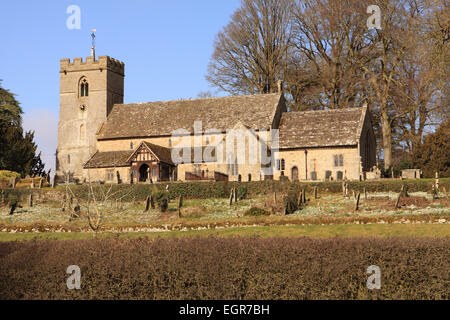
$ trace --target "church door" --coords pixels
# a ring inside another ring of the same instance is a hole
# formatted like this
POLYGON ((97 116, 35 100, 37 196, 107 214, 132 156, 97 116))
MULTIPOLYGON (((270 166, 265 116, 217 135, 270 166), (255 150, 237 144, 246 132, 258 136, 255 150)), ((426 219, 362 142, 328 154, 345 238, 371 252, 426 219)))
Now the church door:
POLYGON ((146 164, 144 164, 140 167, 139 172, 139 181, 142 182, 146 182, 148 179, 149 166, 146 164))

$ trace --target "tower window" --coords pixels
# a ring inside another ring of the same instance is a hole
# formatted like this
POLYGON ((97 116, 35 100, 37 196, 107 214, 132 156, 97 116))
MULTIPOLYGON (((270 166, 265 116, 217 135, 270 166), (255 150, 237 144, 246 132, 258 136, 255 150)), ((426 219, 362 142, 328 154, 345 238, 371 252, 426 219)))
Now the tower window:
POLYGON ((81 81, 80 88, 80 95, 81 97, 85 97, 89 96, 89 85, 86 79, 84 79, 81 81))

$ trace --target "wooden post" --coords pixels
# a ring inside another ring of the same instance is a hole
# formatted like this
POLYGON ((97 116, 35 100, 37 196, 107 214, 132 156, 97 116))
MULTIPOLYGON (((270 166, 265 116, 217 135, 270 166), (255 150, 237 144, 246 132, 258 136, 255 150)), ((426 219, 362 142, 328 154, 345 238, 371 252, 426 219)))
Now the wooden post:
POLYGON ((318 198, 318 188, 316 185, 314 188, 314 199, 317 200, 318 198))
POLYGON ((39 182, 39 189, 42 189, 43 183, 43 179, 41 178, 39 182))
POLYGON ((343 181, 342 184, 342 189, 343 197, 347 196, 346 195, 346 192, 345 181, 343 181))
POLYGON ((306 204, 306 190, 304 187, 303 192, 303 200, 302 198, 303 204, 306 204))
POLYGON ((276 206, 277 200, 276 191, 275 193, 274 191, 273 196, 274 203, 276 206))
POLYGON ((33 177, 32 179, 31 177, 31 189, 35 188, 34 181, 33 177))
POLYGON ((235 187, 234 190, 234 200, 236 204, 238 201, 237 189, 235 187))
POLYGON ((233 203, 234 194, 234 190, 232 188, 231 190, 229 200, 229 206, 231 207, 233 203))
POLYGON ((144 212, 148 212, 150 208, 150 197, 152 196, 148 196, 146 199, 145 203, 145 207, 144 212))
POLYGON ((33 197, 31 193, 29 196, 29 199, 28 203, 30 207, 33 207, 33 197))
POLYGON ((359 209, 359 207, 360 199, 361 195, 359 191, 357 195, 356 194, 355 203, 355 211, 358 211, 359 209))
POLYGON ((395 209, 399 209, 399 206, 400 200, 404 190, 404 185, 402 185, 400 192, 397 199, 395 209))

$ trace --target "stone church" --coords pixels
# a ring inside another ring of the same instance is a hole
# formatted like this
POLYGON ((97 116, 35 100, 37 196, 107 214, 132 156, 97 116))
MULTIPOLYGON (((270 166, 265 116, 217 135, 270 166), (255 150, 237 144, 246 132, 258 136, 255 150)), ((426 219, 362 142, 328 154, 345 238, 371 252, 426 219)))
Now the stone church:
POLYGON ((57 178, 59 182, 146 183, 173 181, 253 181, 287 178, 291 180, 318 181, 322 180, 362 179, 376 164, 376 142, 369 113, 366 107, 347 109, 299 112, 288 112, 280 85, 278 93, 255 95, 142 103, 124 104, 124 86, 125 68, 124 63, 107 56, 92 55, 84 61, 80 58, 60 60, 60 117, 58 127, 58 147, 56 155, 57 178))

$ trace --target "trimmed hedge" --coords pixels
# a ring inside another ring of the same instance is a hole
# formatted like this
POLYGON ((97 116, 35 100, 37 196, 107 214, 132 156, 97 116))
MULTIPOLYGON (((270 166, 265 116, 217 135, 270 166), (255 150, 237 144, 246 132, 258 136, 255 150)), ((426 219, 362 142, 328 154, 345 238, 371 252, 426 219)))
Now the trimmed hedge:
MULTIPOLYGON (((197 199, 218 198, 228 198, 233 187, 238 189, 239 196, 246 196, 250 197, 258 195, 269 195, 276 191, 278 193, 299 192, 305 187, 307 192, 312 192, 313 187, 317 187, 319 192, 323 192, 338 193, 342 192, 342 182, 323 182, 309 183, 282 181, 263 181, 255 182, 203 182, 181 183, 140 184, 130 185, 124 184, 112 186, 112 193, 114 193, 114 199, 122 198, 123 201, 140 200, 145 200, 146 197, 156 191, 165 191, 168 184, 169 188, 168 194, 170 199, 175 199, 181 195, 185 198, 197 199)), ((403 184, 407 186, 409 192, 430 192, 434 183, 434 179, 420 180, 383 180, 359 182, 357 181, 348 183, 349 190, 354 190, 362 192, 366 188, 367 192, 399 192, 403 184)), ((41 189, 7 189, 4 191, 6 196, 11 193, 17 194, 24 201, 30 193, 44 195, 47 193, 59 193, 62 199, 65 192, 65 186, 59 186, 54 189, 49 188, 41 189)), ((88 199, 89 190, 87 185, 75 185, 70 188, 78 198, 88 199)), ((101 194, 109 189, 110 185, 94 185, 94 193, 101 194)), ((440 179, 440 186, 445 187, 447 191, 450 191, 450 179, 440 179)))
POLYGON ((245 238, 233 238, 221 239, 210 237, 187 239, 161 239, 62 241, 40 241, 3 243, 0 247, 0 299, 106 299, 110 300, 131 299, 168 300, 235 300, 370 299, 449 299, 448 280, 448 255, 449 239, 425 239, 407 238, 373 239, 245 238), (68 290, 66 286, 68 266, 76 264, 81 268, 81 290, 68 290), (381 290, 369 290, 366 285, 369 275, 365 272, 371 264, 381 268, 381 290))

